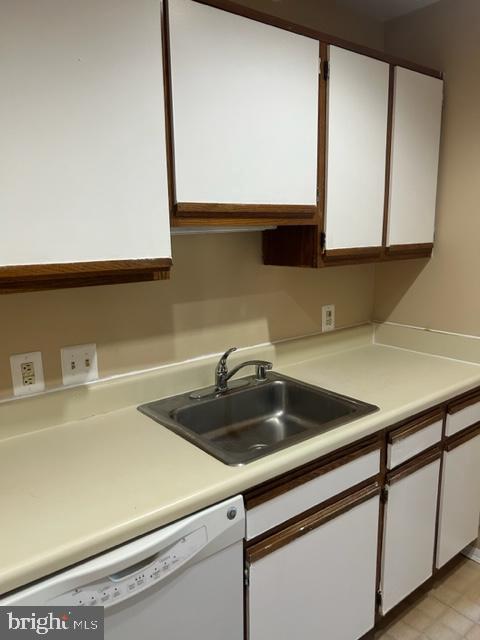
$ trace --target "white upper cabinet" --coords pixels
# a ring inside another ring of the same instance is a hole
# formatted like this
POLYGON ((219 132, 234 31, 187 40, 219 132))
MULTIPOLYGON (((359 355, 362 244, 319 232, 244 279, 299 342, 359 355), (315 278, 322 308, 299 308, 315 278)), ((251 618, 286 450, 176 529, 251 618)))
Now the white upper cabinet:
POLYGON ((319 59, 319 41, 188 0, 169 0, 169 19, 176 185, 176 200, 180 203, 221 203, 279 205, 317 205, 317 158, 319 59))
POLYGON ((171 257, 167 182, 160 2, 121 0, 8 0, 0 5, 0 72, 2 92, 0 103, 0 266, 171 257))
POLYGON ((424 244, 433 243, 435 216, 443 92, 443 80, 418 73, 404 68, 396 67, 395 74, 391 171, 387 245, 424 244))
POLYGON ((330 75, 328 83, 326 200, 326 250, 367 247, 380 247, 382 243, 383 220, 384 214, 389 82, 389 64, 343 49, 330 46, 330 75))

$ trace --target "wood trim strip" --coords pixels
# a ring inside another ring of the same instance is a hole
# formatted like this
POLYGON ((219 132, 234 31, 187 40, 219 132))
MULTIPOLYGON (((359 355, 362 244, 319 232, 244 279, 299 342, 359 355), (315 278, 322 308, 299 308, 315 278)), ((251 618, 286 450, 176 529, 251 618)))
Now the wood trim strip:
POLYGON ((225 217, 227 220, 233 216, 237 218, 260 218, 265 219, 303 218, 310 219, 315 218, 317 211, 317 205, 292 205, 258 204, 213 203, 212 203, 177 203, 174 207, 175 216, 188 218, 192 217, 213 218, 221 218, 225 217))
POLYGON ((327 249, 323 255, 323 260, 326 264, 329 263, 333 264, 339 262, 355 260, 355 262, 366 261, 370 260, 375 261, 381 258, 383 247, 356 247, 358 248, 344 249, 327 249))
POLYGON ((383 52, 330 35, 311 28, 300 25, 233 2, 229 0, 195 0, 202 4, 217 8, 228 12, 295 33, 319 40, 325 43, 347 49, 388 63, 393 65, 400 66, 437 78, 442 78, 443 74, 437 70, 432 69, 397 57, 392 56, 383 52))
POLYGON ((410 436, 439 421, 443 420, 444 412, 442 409, 437 409, 435 412, 425 416, 421 416, 416 420, 411 421, 388 432, 387 437, 389 444, 392 444, 410 436))
POLYGON ((164 97, 165 119, 166 141, 167 173, 170 220, 172 220, 174 213, 174 204, 176 200, 175 157, 173 114, 173 95, 171 69, 170 36, 169 21, 169 9, 168 0, 163 0, 161 16, 162 50, 163 58, 163 75, 164 97))
POLYGON ((386 155, 385 172, 384 212, 382 234, 382 244, 385 248, 387 244, 388 224, 389 219, 390 199, 391 168, 392 154, 393 128, 393 115, 394 105, 395 83, 395 67, 390 64, 389 73, 388 110, 387 121, 386 155))
POLYGON ((473 425, 457 434, 454 435, 447 439, 445 446, 445 450, 448 452, 452 450, 474 438, 480 434, 480 422, 478 422, 473 425))
POLYGON ((480 391, 478 389, 472 393, 449 404, 447 408, 447 412, 451 415, 456 413, 472 405, 476 404, 480 402, 480 391))
POLYGON ((347 464, 376 450, 380 450, 380 443, 378 439, 374 441, 343 454, 342 453, 334 458, 326 461, 318 461, 306 468, 298 470, 294 470, 294 473, 282 478, 278 481, 252 492, 245 494, 245 508, 248 510, 252 509, 290 491, 327 473, 347 464))
POLYGON ((333 519, 343 514, 375 496, 380 494, 380 484, 377 482, 361 490, 320 510, 298 522, 282 530, 268 538, 250 547, 247 552, 249 562, 255 562, 269 554, 279 549, 333 519))
POLYGON ((416 244, 390 245, 385 248, 386 257, 399 257, 403 255, 407 256, 424 257, 430 257, 433 249, 433 243, 418 243, 416 244))
MULTIPOLYGON (((318 147, 317 180, 317 194, 318 226, 320 232, 325 232, 326 214, 327 167, 328 139, 328 111, 327 107, 328 103, 328 79, 325 71, 329 63, 329 47, 321 41, 319 49, 319 54, 321 63, 319 77, 318 147)), ((319 255, 322 250, 320 233, 319 233, 318 242, 316 249, 317 253, 317 264, 319 255)))
POLYGON ((28 280, 24 281, 20 280, 6 283, 0 283, 0 294, 20 293, 41 291, 57 289, 76 288, 92 286, 109 285, 125 284, 137 282, 149 282, 169 279, 170 275, 170 271, 156 271, 144 273, 142 272, 136 272, 129 274, 110 275, 82 276, 58 278, 54 278, 42 280, 28 280))
POLYGON ((412 474, 422 468, 441 458, 442 452, 441 444, 438 444, 428 450, 423 454, 416 457, 408 461, 396 469, 387 474, 386 483, 390 485, 412 474))
POLYGON ((105 276, 109 275, 116 276, 123 274, 143 273, 169 270, 172 264, 171 258, 158 258, 154 259, 114 260, 67 263, 57 263, 4 266, 0 267, 0 287, 12 281, 17 285, 19 281, 30 282, 34 280, 40 280, 69 278, 71 279, 77 277, 82 278, 100 275, 105 276))

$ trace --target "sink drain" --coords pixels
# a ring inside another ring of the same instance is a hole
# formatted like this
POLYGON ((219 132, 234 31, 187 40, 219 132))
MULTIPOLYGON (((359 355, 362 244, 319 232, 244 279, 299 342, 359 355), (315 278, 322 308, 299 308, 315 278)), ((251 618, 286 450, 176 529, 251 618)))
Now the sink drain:
POLYGON ((268 445, 264 443, 257 443, 250 446, 249 445, 249 450, 255 451, 262 450, 268 448, 268 445))

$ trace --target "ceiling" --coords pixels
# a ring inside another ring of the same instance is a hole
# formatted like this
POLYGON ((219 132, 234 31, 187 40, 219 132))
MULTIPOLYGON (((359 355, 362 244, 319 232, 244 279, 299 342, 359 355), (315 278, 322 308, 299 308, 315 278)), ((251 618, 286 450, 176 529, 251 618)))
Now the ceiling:
POLYGON ((386 21, 410 13, 439 1, 440 0, 337 0, 338 4, 346 7, 355 11, 369 16, 380 21, 386 21))

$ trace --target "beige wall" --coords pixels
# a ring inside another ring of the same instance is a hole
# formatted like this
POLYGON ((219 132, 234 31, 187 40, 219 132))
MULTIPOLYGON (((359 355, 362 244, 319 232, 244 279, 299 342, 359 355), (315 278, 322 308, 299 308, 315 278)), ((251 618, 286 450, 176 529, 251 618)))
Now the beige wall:
POLYGON ((376 268, 376 287, 375 318, 480 336, 480 64, 480 2, 476 0, 443 0, 415 14, 389 23, 386 30, 386 49, 393 53, 445 71, 445 102, 439 176, 438 207, 435 248, 432 260, 385 264, 376 268))
MULTIPOLYGON (((370 266, 339 268, 317 271, 262 266, 261 260, 261 233, 179 237, 173 241, 174 266, 171 281, 0 296, 0 397, 8 397, 12 394, 9 361, 9 354, 37 350, 41 350, 48 387, 60 384, 60 346, 97 342, 101 376, 131 371, 217 351, 232 345, 242 346, 320 331, 322 304, 335 303, 337 307, 337 326, 346 326, 367 321, 371 318, 373 306, 374 269, 370 266)), ((383 26, 334 8, 331 1, 311 0, 251 0, 245 4, 378 48, 383 46, 383 26)))

